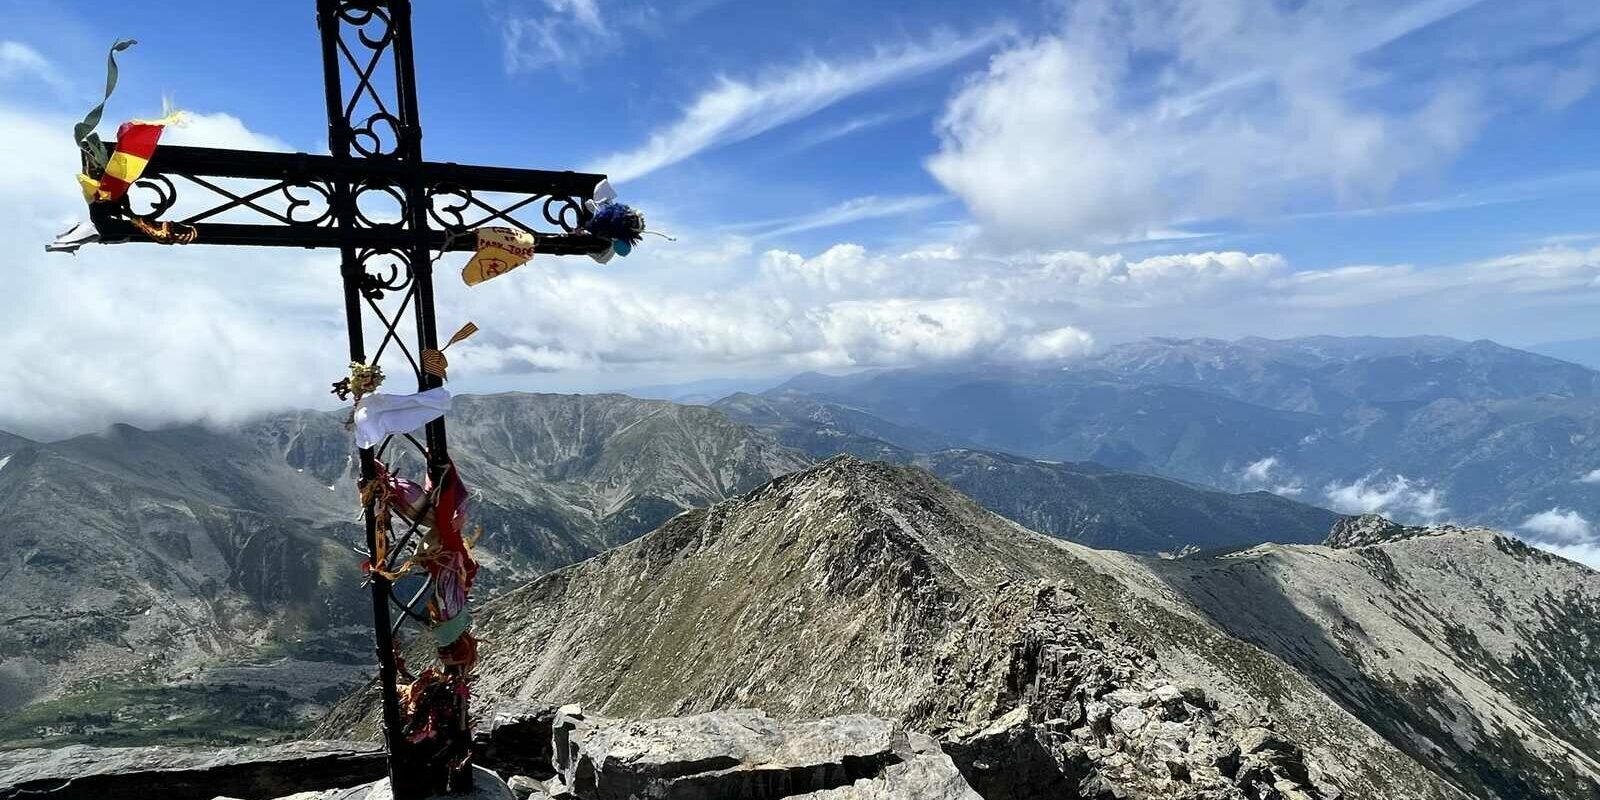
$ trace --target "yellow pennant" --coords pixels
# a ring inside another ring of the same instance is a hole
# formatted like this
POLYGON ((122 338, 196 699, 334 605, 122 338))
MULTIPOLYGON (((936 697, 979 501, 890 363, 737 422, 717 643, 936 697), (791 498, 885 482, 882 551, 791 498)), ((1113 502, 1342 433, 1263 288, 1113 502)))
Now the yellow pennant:
POLYGON ((442 349, 426 349, 422 351, 421 365, 424 372, 434 375, 442 379, 447 379, 448 361, 443 351, 449 347, 472 336, 479 330, 475 324, 469 321, 462 326, 448 341, 442 349))
POLYGON ((470 286, 478 284, 516 268, 529 261, 534 255, 535 240, 532 234, 518 229, 499 227, 487 227, 476 230, 476 252, 462 271, 463 282, 470 286))
POLYGON ((424 372, 438 377, 442 379, 447 379, 448 360, 440 349, 423 349, 421 356, 421 367, 424 372))
POLYGON ((448 341, 444 347, 447 348, 474 335, 479 329, 475 324, 469 321, 462 326, 448 341))

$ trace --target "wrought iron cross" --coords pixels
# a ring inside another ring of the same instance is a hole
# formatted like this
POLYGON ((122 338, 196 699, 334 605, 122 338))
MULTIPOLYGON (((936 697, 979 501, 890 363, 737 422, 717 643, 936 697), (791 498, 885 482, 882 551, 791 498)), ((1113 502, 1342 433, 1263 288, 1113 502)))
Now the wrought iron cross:
MULTIPOLYGON (((605 251, 610 242, 581 232, 588 215, 584 205, 604 175, 463 165, 423 161, 413 58, 410 0, 317 0, 324 72, 330 156, 175 146, 158 147, 128 198, 91 205, 91 217, 102 243, 150 241, 152 228, 193 233, 192 244, 333 247, 340 250, 350 360, 376 364, 385 351, 403 355, 421 391, 441 386, 442 379, 421 369, 420 351, 438 347, 431 254, 472 248, 475 228, 487 225, 513 226, 533 235, 540 254, 590 254, 605 251), (369 353, 363 329, 369 313, 382 333, 375 353, 369 353), (379 216, 362 202, 381 200, 389 212, 379 216), (411 342, 403 331, 408 309, 413 317, 411 342), (193 207, 187 192, 201 194, 204 207, 193 207)), ((375 569, 370 576, 384 727, 392 789, 399 800, 421 797, 471 781, 463 766, 470 742, 463 698, 458 729, 450 731, 446 757, 414 748, 403 734, 397 686, 396 635, 408 619, 427 619, 415 609, 421 590, 408 602, 396 596, 394 583, 375 569)), ((427 424, 424 443, 407 436, 359 451, 361 485, 374 480, 377 457, 391 444, 420 448, 432 480, 441 481, 449 459, 443 419, 427 424)), ((417 525, 386 532, 378 524, 373 500, 363 506, 367 549, 398 561, 417 525)))

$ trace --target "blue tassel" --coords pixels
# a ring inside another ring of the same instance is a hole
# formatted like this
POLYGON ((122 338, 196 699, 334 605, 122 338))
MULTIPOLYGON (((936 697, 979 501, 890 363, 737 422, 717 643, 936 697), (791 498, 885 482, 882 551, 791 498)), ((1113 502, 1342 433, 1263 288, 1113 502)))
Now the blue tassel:
POLYGON ((626 255, 625 244, 631 251, 631 245, 636 244, 640 241, 645 230, 645 221, 642 214, 628 206, 623 204, 608 201, 599 205, 587 226, 587 231, 591 234, 617 243, 619 255, 626 255))

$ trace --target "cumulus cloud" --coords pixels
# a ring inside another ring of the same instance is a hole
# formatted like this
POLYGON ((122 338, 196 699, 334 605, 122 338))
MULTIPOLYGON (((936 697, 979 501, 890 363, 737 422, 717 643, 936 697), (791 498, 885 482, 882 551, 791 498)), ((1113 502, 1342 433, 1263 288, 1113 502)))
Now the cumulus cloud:
POLYGON ((1250 463, 1243 469, 1241 477, 1246 482, 1255 485, 1263 485, 1267 483, 1279 466, 1278 458, 1269 456, 1250 463))
POLYGON ((1324 496, 1332 509, 1344 514, 1379 513, 1405 521, 1433 522, 1447 513, 1442 494, 1436 489, 1428 487, 1425 483, 1396 474, 1386 479, 1374 474, 1347 484, 1330 483, 1324 487, 1324 496))
POLYGON ((1239 472, 1239 488, 1250 491, 1263 490, 1285 496, 1298 496, 1304 494, 1305 487, 1302 481, 1290 473, 1275 456, 1267 456, 1245 465, 1239 472))
POLYGON ((1529 543, 1554 554, 1585 565, 1593 569, 1600 570, 1600 543, 1587 543, 1566 545, 1535 541, 1529 543))
POLYGON ((602 157, 586 168, 609 175, 615 183, 631 180, 713 148, 741 141, 812 115, 849 97, 940 68, 994 45, 1001 35, 997 30, 970 36, 882 51, 860 60, 836 62, 814 59, 752 81, 724 77, 688 103, 682 115, 651 134, 644 143, 632 149, 602 157))
POLYGON ((1556 507, 1530 516, 1518 526, 1518 535, 1529 543, 1556 554, 1600 570, 1600 541, 1592 522, 1575 510, 1556 507))
MULTIPOLYGON (((687 231, 676 244, 651 246, 601 269, 586 260, 544 258, 475 292, 447 279, 436 284, 442 326, 473 319, 485 333, 452 351, 458 390, 525 387, 514 376, 569 376, 567 386, 589 388, 611 373, 693 377, 742 371, 910 365, 963 360, 1048 361, 1076 358, 1100 342, 1150 335, 1377 333, 1380 322, 1420 326, 1464 316, 1526 330, 1563 318, 1581 319, 1600 306, 1600 251, 1561 245, 1474 263, 1423 270, 1400 264, 1298 271, 1280 254, 1227 251, 1136 257, 1075 251, 1006 252, 963 238, 896 250, 840 244, 809 253, 755 247, 752 235, 687 231)), ((125 246, 87 249, 75 259, 40 253, 41 244, 83 213, 71 177, 75 154, 58 133, 71 123, 0 110, 0 121, 38 157, 0 164, 4 250, 18 277, 0 307, 12 325, 0 333, 16 374, 29 376, 0 399, 0 427, 24 432, 82 430, 115 420, 189 419, 327 402, 324 383, 341 370, 343 338, 334 259, 327 253, 125 246), (153 357, 161 363, 159 380, 141 366, 153 357), (182 336, 162 335, 169 322, 182 336)), ((1437 493, 1408 481, 1370 479, 1328 488, 1331 502, 1351 510, 1390 510, 1429 519, 1443 512, 1437 493)), ((203 115, 186 137, 213 131, 221 145, 283 148, 281 143, 222 115, 203 115)), ((1245 466, 1240 487, 1293 494, 1305 488, 1281 463, 1245 466)), ((465 258, 453 253, 438 267, 445 276, 465 258)))
POLYGON ((1012 351, 1019 358, 1026 361, 1052 361, 1076 358, 1088 354, 1094 348, 1094 340, 1091 334, 1078 328, 1066 326, 1026 336, 1019 341, 1012 351))
MULTIPOLYGON (((1040 243, 1109 237, 1131 241, 1188 220, 1276 213, 1304 208, 1308 199, 1351 205, 1381 197, 1402 178, 1449 162, 1474 136, 1497 99, 1522 97, 1522 91, 1481 78, 1486 66, 1426 58, 1395 64, 1375 57, 1387 44, 1478 5, 1476 0, 1446 0, 1402 6, 1373 0, 1321 0, 1292 4, 1247 0, 1196 3, 1168 0, 1131 4, 1103 0, 1073 3, 1057 28, 1003 52, 950 99, 939 124, 940 147, 926 168, 993 233, 1040 243), (1370 88, 1392 82, 1408 89, 1381 97, 1370 88)), ((1576 72, 1563 83, 1565 103, 1593 88, 1576 72)))
POLYGON ((1600 469, 1596 469, 1588 472, 1578 479, 1579 482, 1590 484, 1600 484, 1600 469))
MULTIPOLYGON (((58 232, 86 215, 74 178, 79 163, 67 132, 74 120, 37 115, 0 105, 0 126, 25 158, 0 162, 0 255, 7 265, 9 290, 0 294, 0 349, 9 354, 7 389, 0 398, 0 428, 45 438, 99 428, 113 422, 153 425, 180 420, 232 420, 259 410, 312 403, 326 390, 324 376, 340 371, 342 330, 337 271, 328 260, 301 253, 126 245, 85 249, 78 257, 43 253, 43 247, 58 232)), ((196 114, 191 128, 173 132, 173 139, 216 146, 281 146, 282 142, 249 131, 232 116, 196 114)))
POLYGON ((1576 511, 1557 507, 1530 516, 1518 527, 1523 531, 1543 541, 1567 546, 1593 544, 1595 531, 1590 521, 1576 511))

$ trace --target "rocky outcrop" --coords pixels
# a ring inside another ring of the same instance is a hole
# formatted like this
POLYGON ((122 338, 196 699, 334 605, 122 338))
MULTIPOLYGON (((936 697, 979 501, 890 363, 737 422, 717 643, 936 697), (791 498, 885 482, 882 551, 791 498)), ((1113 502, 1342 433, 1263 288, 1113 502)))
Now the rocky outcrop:
MULTIPOLYGON (((734 710, 677 718, 629 721, 591 717, 577 707, 520 706, 502 712, 481 728, 475 741, 479 763, 472 792, 461 800, 563 799, 572 800, 782 800, 789 797, 840 800, 981 800, 933 740, 888 721, 859 715, 800 722, 776 721, 757 710, 734 710)), ((98 800, 109 797, 159 797, 165 800, 267 800, 389 800, 390 795, 382 752, 370 746, 332 741, 309 741, 269 747, 212 749, 70 747, 52 751, 25 750, 0 753, 0 800, 98 800)))
POLYGON ((279 745, 197 749, 166 747, 103 748, 78 745, 53 750, 27 749, 0 752, 0 800, 103 800, 107 798, 159 797, 165 800, 210 800, 215 797, 264 798, 369 782, 387 771, 383 753, 371 744, 357 742, 305 741, 279 745))
POLYGON ((1477 797, 1584 798, 1595 796, 1600 774, 1600 653, 1590 644, 1600 639, 1600 573, 1491 531, 1456 530, 1349 548, 1267 545, 1214 558, 1194 558, 1154 563, 1147 591, 1173 593, 1231 636, 1269 652, 1304 676, 1322 693, 1459 788, 1477 797))
POLYGON ((935 743, 885 720, 857 715, 804 722, 778 722, 757 711, 736 710, 674 718, 629 722, 591 718, 570 709, 553 720, 554 780, 544 783, 551 794, 570 793, 575 800, 630 800, 647 797, 665 800, 775 800, 794 797, 865 798, 947 798, 951 800, 979 800, 935 743))
POLYGON ((1333 526, 1322 545, 1333 548, 1344 549, 1401 541, 1427 536, 1436 536, 1463 532, 1467 529, 1447 525, 1435 526, 1412 526, 1400 524, 1376 514, 1361 514, 1340 519, 1333 526))

